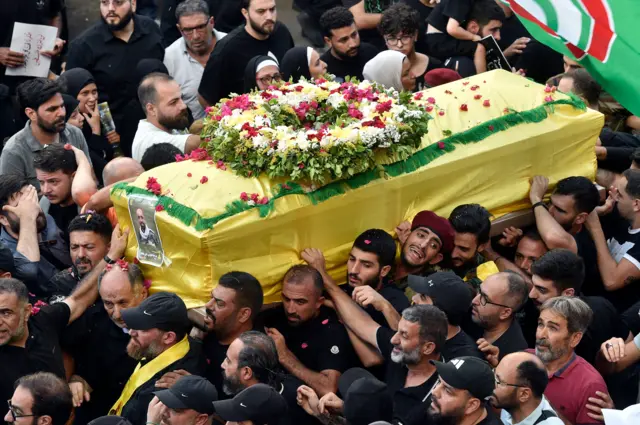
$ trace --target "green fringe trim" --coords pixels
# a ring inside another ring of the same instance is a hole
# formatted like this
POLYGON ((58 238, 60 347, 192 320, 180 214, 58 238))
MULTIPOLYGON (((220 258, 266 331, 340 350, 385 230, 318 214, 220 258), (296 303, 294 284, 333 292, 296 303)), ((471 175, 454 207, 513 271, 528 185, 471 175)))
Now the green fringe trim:
MULTIPOLYGON (((524 112, 520 112, 513 110, 509 113, 462 132, 454 134, 415 153, 403 161, 399 161, 392 164, 379 166, 374 169, 358 174, 348 179, 334 182, 308 193, 296 182, 288 182, 277 187, 274 195, 267 204, 253 206, 239 199, 227 204, 223 213, 213 217, 205 218, 193 209, 177 202, 173 198, 162 195, 158 196, 158 204, 163 206, 165 212, 188 226, 194 224, 196 231, 202 231, 211 229, 222 220, 249 210, 257 208, 261 218, 267 217, 274 209, 276 199, 290 195, 306 195, 314 205, 339 195, 345 194, 348 188, 353 190, 364 186, 380 178, 395 177, 418 170, 448 152, 454 151, 457 144, 477 143, 498 132, 503 131, 521 124, 543 122, 554 110, 556 105, 568 105, 581 110, 586 110, 586 104, 573 94, 569 94, 570 99, 559 99, 524 112)), ((115 185, 112 189, 112 195, 122 195, 120 193, 153 195, 145 189, 129 185, 123 182, 115 185)))

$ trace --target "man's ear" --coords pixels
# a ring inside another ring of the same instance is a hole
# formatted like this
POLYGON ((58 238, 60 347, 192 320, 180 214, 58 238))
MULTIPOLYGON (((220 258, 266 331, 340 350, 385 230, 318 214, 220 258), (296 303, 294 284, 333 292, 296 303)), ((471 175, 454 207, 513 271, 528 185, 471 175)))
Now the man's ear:
POLYGON ((436 349, 435 343, 431 342, 427 342, 423 344, 422 352, 424 356, 429 355, 435 352, 435 347, 436 349))
POLYGON ((584 224, 586 221, 588 217, 589 213, 583 212, 584 213, 579 213, 576 217, 574 221, 575 224, 584 224))
POLYGON ((209 24, 213 27, 215 27, 215 21, 213 16, 211 16, 209 20, 209 24))
POLYGON ((135 13, 137 9, 137 0, 131 0, 131 3, 132 11, 135 13))
POLYGON ((329 48, 333 48, 332 47, 331 39, 328 37, 324 36, 323 38, 326 46, 327 45, 329 48))
POLYGON ((389 265, 382 267, 381 271, 380 272, 380 276, 382 277, 386 277, 391 270, 391 266, 389 265))
POLYGON ((24 111, 26 116, 28 117, 30 121, 35 122, 37 119, 37 114, 36 110, 27 107, 24 111))
POLYGON ((433 265, 434 265, 442 261, 444 257, 442 253, 438 253, 432 260, 428 262, 428 264, 433 265))
POLYGON ((243 8, 242 7, 241 12, 243 16, 246 21, 249 21, 249 14, 247 9, 243 8))
POLYGON ((570 347, 573 349, 575 349, 580 342, 583 336, 583 333, 581 332, 575 332, 577 333, 573 333, 570 337, 570 347))
POLYGON ((467 25, 467 31, 468 31, 476 35, 480 33, 480 27, 477 21, 474 20, 470 20, 467 25))
POLYGON ((251 308, 247 307, 242 307, 244 308, 239 309, 238 314, 236 320, 241 323, 245 323, 249 321, 251 318, 252 312, 251 308))
POLYGON ((565 289, 562 293, 562 296, 575 296, 575 289, 573 288, 567 288, 569 289, 565 289))
POLYGON ((150 103, 148 103, 145 105, 145 109, 147 116, 156 116, 156 109, 154 105, 150 103))
POLYGON ((37 421, 36 424, 39 425, 50 425, 52 424, 52 420, 51 416, 47 415, 42 415, 44 416, 39 416, 37 421))

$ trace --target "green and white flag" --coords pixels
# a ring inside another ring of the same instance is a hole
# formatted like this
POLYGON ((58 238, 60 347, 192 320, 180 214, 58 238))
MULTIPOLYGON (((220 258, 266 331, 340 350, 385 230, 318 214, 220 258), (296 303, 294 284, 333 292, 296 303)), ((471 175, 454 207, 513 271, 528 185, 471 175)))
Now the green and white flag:
POLYGON ((561 53, 573 57, 586 68, 595 79, 620 103, 636 115, 640 114, 640 0, 501 0, 509 5, 534 38, 561 53))

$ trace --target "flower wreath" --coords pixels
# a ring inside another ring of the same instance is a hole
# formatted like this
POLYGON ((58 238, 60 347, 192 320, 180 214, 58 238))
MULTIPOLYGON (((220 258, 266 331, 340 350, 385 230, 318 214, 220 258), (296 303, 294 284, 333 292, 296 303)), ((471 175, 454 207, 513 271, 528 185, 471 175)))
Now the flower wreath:
POLYGON ((265 173, 271 178, 280 177, 324 183, 328 180, 345 178, 376 167, 375 152, 382 151, 398 160, 406 159, 420 144, 422 136, 426 133, 429 116, 424 109, 413 103, 410 93, 399 93, 368 82, 349 81, 342 83, 316 79, 315 84, 303 79, 297 83, 286 82, 263 91, 234 96, 208 109, 202 136, 207 142, 207 150, 214 160, 222 161, 239 175, 249 177, 265 173))

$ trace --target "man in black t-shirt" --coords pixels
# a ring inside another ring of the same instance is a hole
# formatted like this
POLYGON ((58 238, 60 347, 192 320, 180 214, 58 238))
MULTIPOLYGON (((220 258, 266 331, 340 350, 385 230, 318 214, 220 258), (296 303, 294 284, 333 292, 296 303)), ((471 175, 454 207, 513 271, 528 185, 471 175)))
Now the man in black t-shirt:
POLYGON ((373 44, 378 49, 384 50, 386 46, 378 30, 379 25, 381 20, 382 14, 389 6, 398 0, 341 0, 343 6, 353 14, 357 28, 363 41, 373 44))
POLYGON ((276 345, 280 362, 284 369, 313 389, 321 396, 330 392, 336 393, 339 376, 346 370, 355 365, 356 358, 345 328, 339 321, 334 311, 324 306, 323 279, 319 271, 307 265, 297 265, 289 269, 283 278, 282 295, 283 306, 272 310, 265 315, 264 321, 267 334, 272 337, 276 345))
POLYGON ((410 275, 408 279, 409 287, 416 293, 411 301, 415 305, 434 305, 446 314, 448 323, 447 334, 447 340, 441 353, 445 360, 463 356, 472 356, 480 358, 485 358, 479 350, 474 339, 465 333, 460 326, 464 321, 468 314, 474 295, 472 288, 453 272, 437 272, 425 277, 410 275))
POLYGON ((359 33, 352 13, 344 7, 335 7, 325 12, 320 18, 320 22, 325 42, 330 48, 320 57, 327 65, 327 71, 343 81, 346 77, 354 77, 360 80, 364 79, 362 72, 365 64, 378 54, 378 50, 373 45, 361 42, 359 33))
MULTIPOLYGON (((357 302, 361 305, 374 320, 382 326, 388 326, 396 330, 401 311, 409 306, 409 302, 403 291, 394 285, 388 284, 388 276, 395 262, 396 244, 393 238, 386 231, 379 229, 369 229, 358 236, 354 242, 348 258, 345 291, 357 302)), ((303 260, 309 250, 305 250, 301 255, 303 260)))
POLYGON ((266 55, 281 61, 288 50, 295 45, 289 31, 285 25, 277 21, 276 0, 242 0, 242 13, 246 21, 245 25, 234 30, 216 44, 215 48, 206 65, 199 88, 199 100, 203 107, 216 104, 220 99, 228 97, 232 93, 240 94, 244 92, 244 81, 245 69, 249 61, 255 56, 266 55))
POLYGON ((546 204, 543 199, 549 185, 549 180, 543 176, 535 176, 532 180, 529 197, 534 212, 537 230, 548 249, 563 248, 568 249, 583 258, 586 267, 583 291, 585 295, 601 295, 605 294, 597 264, 597 253, 593 240, 584 226, 588 216, 599 205, 600 197, 595 185, 588 179, 580 176, 568 177, 559 181, 550 197, 550 206, 546 204))
POLYGON ((487 362, 473 357, 461 357, 445 363, 436 361, 431 362, 436 366, 440 380, 433 390, 431 404, 428 410, 429 423, 445 423, 453 425, 473 424, 478 425, 501 425, 502 423, 494 414, 491 408, 484 400, 492 395, 495 388, 495 377, 492 369, 487 362))
POLYGON ((640 298, 640 210, 638 206, 640 199, 640 170, 629 169, 624 172, 622 177, 615 182, 611 195, 616 204, 616 212, 602 219, 608 221, 601 225, 597 212, 591 212, 585 224, 595 244, 597 255, 597 263, 606 295, 621 313, 640 298))
POLYGON ((223 387, 223 374, 220 366, 226 358, 229 345, 242 334, 255 328, 256 317, 262 308, 263 302, 263 290, 257 279, 248 273, 233 271, 221 276, 216 286, 211 293, 211 299, 205 306, 206 315, 204 320, 204 324, 208 332, 203 341, 203 351, 207 359, 208 366, 204 376, 215 385, 220 398, 225 398, 226 392, 223 387))
POLYGON ((468 328, 467 332, 477 338, 482 338, 500 349, 499 354, 501 358, 510 353, 526 349, 527 345, 518 322, 515 316, 527 300, 528 287, 525 281, 519 274, 510 271, 494 274, 486 278, 480 286, 478 293, 472 301, 472 313, 471 318, 474 325, 481 329, 468 328))

